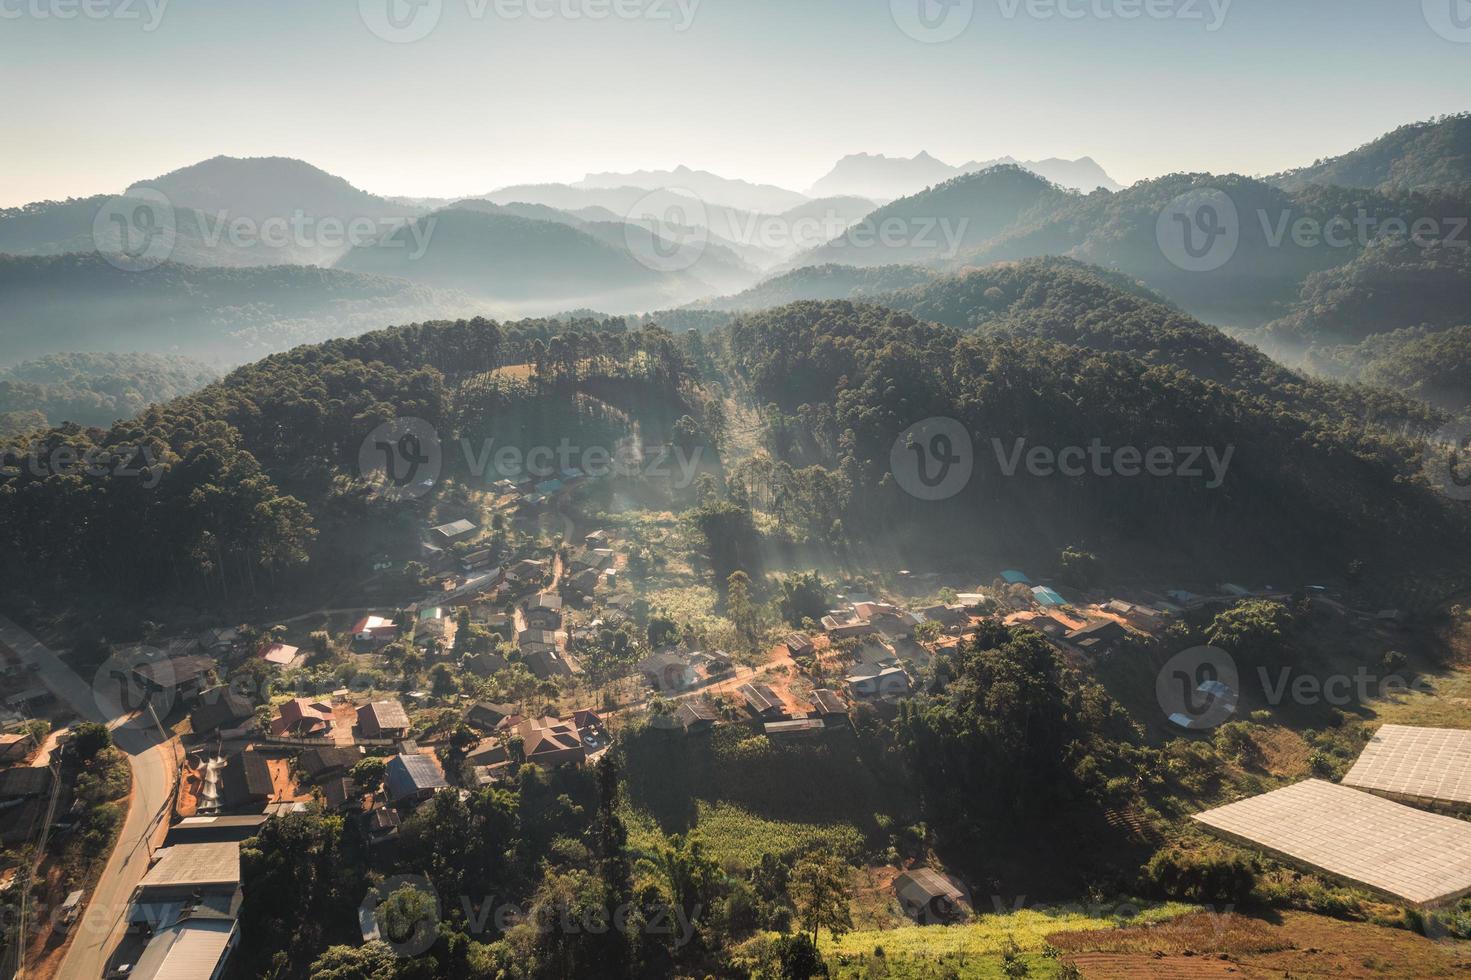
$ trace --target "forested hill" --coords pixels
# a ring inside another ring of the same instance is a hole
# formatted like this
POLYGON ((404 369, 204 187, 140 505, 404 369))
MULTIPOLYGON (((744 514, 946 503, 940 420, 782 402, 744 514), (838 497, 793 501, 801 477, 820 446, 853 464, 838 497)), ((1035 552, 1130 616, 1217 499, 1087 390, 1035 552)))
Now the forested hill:
POLYGON ((129 192, 147 188, 164 194, 177 207, 187 207, 209 212, 224 211, 235 217, 246 216, 258 220, 300 212, 313 217, 333 217, 345 222, 354 218, 403 218, 411 216, 403 206, 354 187, 344 179, 299 160, 281 157, 241 158, 218 156, 134 185, 129 192))
POLYGON ((1353 151, 1272 178, 1273 182, 1291 191, 1316 183, 1391 191, 1471 191, 1471 113, 1461 113, 1401 127, 1353 151))
POLYGON ((1404 237, 1377 242, 1345 265, 1311 275, 1304 284, 1298 302, 1291 313, 1267 325, 1266 335, 1278 344, 1297 345, 1351 343, 1406 327, 1444 328, 1464 323, 1471 315, 1471 232, 1459 244, 1437 243, 1426 246, 1404 237))
POLYGON ((168 401, 192 392, 217 379, 219 374, 207 365, 183 357, 148 354, 70 353, 53 355, 0 370, 0 420, 9 413, 36 411, 50 424, 72 421, 82 425, 108 425, 117 420, 134 416, 151 404, 168 401))
POLYGON ((202 390, 104 430, 69 426, 38 437, 30 447, 42 460, 64 445, 80 456, 94 450, 106 473, 37 474, 25 468, 0 480, 0 591, 40 600, 87 589, 99 610, 109 608, 135 630, 137 618, 125 601, 144 596, 234 606, 291 589, 320 588, 369 564, 365 538, 402 530, 415 542, 420 519, 375 497, 358 472, 359 451, 379 423, 398 417, 422 418, 450 440, 479 423, 491 409, 509 414, 519 406, 576 442, 583 420, 569 390, 598 381, 649 393, 677 405, 692 388, 693 371, 678 342, 657 327, 631 331, 619 320, 597 322, 529 321, 504 325, 475 320, 413 325, 296 349, 240 369, 202 390), (539 369, 531 381, 499 380, 486 372, 529 361, 539 369), (136 474, 114 477, 115 462, 136 474))
POLYGON ((1410 553, 1427 562, 1446 559, 1468 540, 1464 515, 1453 511, 1419 478, 1420 447, 1411 439, 1345 425, 1340 415, 1317 413, 1214 385, 1181 371, 1121 353, 1099 353, 1032 338, 965 335, 879 306, 809 302, 739 318, 728 330, 733 368, 754 393, 792 419, 786 453, 796 463, 815 463, 841 476, 852 497, 842 522, 858 536, 879 539, 916 564, 977 550, 1041 556, 1079 539, 1137 559, 1134 569, 1194 566, 1195 573, 1322 574, 1352 561, 1397 562, 1410 553), (1147 479, 1006 475, 994 453, 993 437, 1009 452, 1020 437, 1031 447, 1106 446, 1234 448, 1228 476, 1217 489, 1184 477, 1147 479), (887 476, 894 441, 911 425, 928 417, 953 417, 975 436, 975 473, 964 493, 932 504, 909 496, 887 476))
POLYGON ((697 305, 693 308, 710 308, 718 310, 760 310, 805 300, 854 299, 872 299, 886 293, 927 283, 935 274, 915 265, 897 265, 870 267, 834 264, 799 268, 770 278, 737 294, 697 305))
POLYGON ((1422 432, 1435 429, 1433 414, 1408 399, 1388 391, 1359 388, 1312 379, 1278 364, 1259 350, 1193 318, 1142 285, 1123 276, 1066 259, 1035 259, 1017 263, 1006 263, 935 278, 922 285, 877 297, 876 303, 958 329, 1042 339, 1098 351, 1128 353, 1147 363, 1180 368, 1203 380, 1216 383, 1293 408, 1358 417, 1376 425, 1422 432))
POLYGON ((958 177, 881 207, 832 241, 803 255, 795 265, 841 264, 867 266, 907 263, 942 266, 953 263, 959 255, 983 245, 1006 231, 1081 198, 1076 195, 1016 166, 1000 166, 958 177))

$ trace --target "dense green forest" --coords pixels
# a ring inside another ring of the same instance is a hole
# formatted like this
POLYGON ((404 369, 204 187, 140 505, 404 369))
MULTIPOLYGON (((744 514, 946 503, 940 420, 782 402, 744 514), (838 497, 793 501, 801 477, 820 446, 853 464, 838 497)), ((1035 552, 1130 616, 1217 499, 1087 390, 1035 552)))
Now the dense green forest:
MULTIPOLYGON (((500 387, 484 377, 502 365, 532 363, 538 382, 513 388, 524 408, 545 400, 547 411, 565 401, 567 389, 601 380, 667 393, 676 404, 692 382, 692 369, 681 346, 658 327, 629 331, 623 322, 528 321, 505 326, 479 319, 402 327, 295 349, 237 370, 217 383, 103 430, 68 426, 36 436, 30 455, 49 461, 62 446, 80 457, 101 452, 102 473, 32 471, 27 468, 0 484, 0 535, 7 557, 0 561, 0 579, 9 587, 24 582, 31 602, 88 584, 103 607, 105 597, 177 596, 201 603, 230 605, 310 581, 312 561, 331 567, 365 561, 359 534, 365 522, 414 523, 411 512, 386 510, 357 473, 360 444, 379 423, 398 417, 418 417, 438 429, 447 444, 457 435, 456 413, 477 422, 474 399, 489 399, 500 387), (140 472, 132 478, 111 478, 119 467, 140 472)), ((575 440, 580 433, 564 428, 561 434, 575 440)))
POLYGON ((939 277, 925 285, 877 298, 878 304, 959 329, 1048 340, 1097 351, 1128 353, 1148 363, 1178 367, 1198 378, 1316 413, 1359 417, 1383 427, 1422 433, 1435 428, 1435 415, 1418 402, 1393 392, 1322 382, 1283 367, 1256 348, 1192 318, 1140 284, 1116 274, 1063 259, 1036 259, 939 277))
POLYGON ((1445 327, 1463 323, 1471 306, 1471 231, 1460 243, 1423 246, 1403 237, 1376 242, 1347 264, 1308 276, 1292 314, 1266 325, 1265 332, 1271 342, 1296 345, 1351 343, 1372 335, 1415 326, 1445 327))
MULTIPOLYGON (((1353 561, 1397 562, 1411 540, 1423 561, 1452 554, 1445 543, 1465 539, 1464 520, 1418 480, 1420 445, 1413 437, 1348 422, 1341 413, 1210 383, 1170 365, 1151 365, 1129 354, 1096 352, 1018 336, 966 336, 881 307, 836 302, 798 304, 741 318, 728 329, 732 368, 767 409, 777 456, 795 467, 815 465, 842 481, 840 519, 852 538, 875 539, 915 562, 987 548, 1006 554, 1053 554, 1070 540, 1094 540, 1102 551, 1135 551, 1136 567, 1163 560, 1226 573, 1232 568, 1320 574, 1353 561), (1096 438, 1108 446, 1235 446, 1229 481, 1211 490, 1200 479, 1096 480, 1002 474, 992 438, 1009 447, 1019 437, 1034 446, 1086 446, 1096 438), (955 417, 976 437, 976 473, 965 493, 942 504, 923 504, 902 492, 887 474, 892 443, 912 423, 931 416, 955 417)), ((827 534, 826 514, 809 533, 827 534)))
POLYGON ((1389 191, 1471 190, 1471 114, 1462 113, 1403 126, 1349 153, 1279 175, 1272 180, 1290 191, 1316 184, 1379 189, 1389 191))
POLYGON ((195 391, 218 377, 218 373, 206 365, 181 356, 149 354, 70 353, 47 356, 0 371, 0 417, 38 410, 51 425, 69 421, 84 425, 109 425, 117 420, 134 417, 151 404, 168 401, 195 391))

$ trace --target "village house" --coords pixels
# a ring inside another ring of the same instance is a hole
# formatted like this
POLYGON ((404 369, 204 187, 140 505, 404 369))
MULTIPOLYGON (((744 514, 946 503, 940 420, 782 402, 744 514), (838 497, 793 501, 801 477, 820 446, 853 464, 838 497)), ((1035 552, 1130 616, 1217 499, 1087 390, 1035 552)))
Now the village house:
POLYGON ((822 618, 821 625, 832 640, 836 641, 849 638, 868 635, 877 632, 877 628, 853 609, 834 609, 822 618))
POLYGON ((461 665, 462 669, 475 676, 483 678, 489 678, 509 667, 508 661, 499 654, 488 652, 469 654, 462 658, 461 665))
POLYGON ((468 573, 491 567, 494 562, 494 553, 489 547, 469 552, 460 559, 460 566, 463 571, 468 573))
POLYGON ((901 696, 909 694, 912 688, 911 679, 902 666, 859 666, 845 678, 845 685, 851 698, 866 699, 901 696))
POLYGON ((352 629, 353 641, 359 644, 375 647, 385 646, 397 639, 401 632, 400 627, 393 619, 377 615, 369 615, 358 620, 352 629))
POLYGON ((244 736, 255 727, 255 708, 249 700, 235 693, 226 685, 203 691, 190 715, 192 732, 198 736, 217 736, 221 738, 235 738, 244 736))
POLYGON ((130 932, 146 936, 146 944, 127 972, 128 977, 143 980, 209 980, 223 975, 240 936, 236 920, 241 900, 239 842, 170 845, 156 851, 156 861, 135 890, 126 914, 130 932))
POLYGON ((810 637, 803 633, 795 632, 784 637, 783 644, 791 657, 797 659, 814 657, 815 652, 815 645, 810 637))
POLYGON ((211 674, 216 668, 217 664, 213 657, 197 654, 150 661, 134 665, 128 675, 132 682, 148 696, 163 695, 190 701, 209 685, 211 674))
POLYGON ((420 620, 416 625, 413 640, 417 648, 427 650, 433 648, 437 648, 443 651, 449 643, 449 619, 434 617, 420 620))
POLYGON ((900 874, 894 881, 895 894, 906 913, 921 924, 946 924, 964 919, 970 911, 970 902, 962 885, 954 878, 930 868, 917 868, 900 874))
POLYGON ((912 635, 914 629, 922 621, 919 617, 890 603, 876 602, 854 603, 853 612, 860 620, 866 622, 876 630, 890 636, 901 636, 912 635))
POLYGON ((478 702, 469 709, 466 715, 466 721, 472 726, 485 731, 496 731, 505 721, 518 713, 516 706, 506 703, 499 704, 487 702, 478 702))
POLYGON ((1121 642, 1127 639, 1130 633, 1115 620, 1099 620, 1065 634, 1067 641, 1082 652, 1095 656, 1102 655, 1110 652, 1121 642))
POLYGON ((1145 605, 1115 599, 1101 606, 1102 611, 1123 618, 1129 625, 1146 632, 1152 632, 1163 628, 1166 624, 1166 614, 1161 610, 1145 605))
POLYGON ((35 747, 35 741, 29 734, 21 733, 7 733, 0 736, 0 763, 9 764, 24 761, 35 747))
POLYGON ((574 570, 592 569, 601 572, 613 568, 616 562, 616 555, 613 550, 605 548, 587 548, 573 558, 573 566, 574 570))
POLYGON ((390 700, 380 700, 360 707, 357 712, 357 721, 358 729, 362 737, 370 739, 387 739, 400 740, 407 737, 410 727, 410 720, 406 711, 398 701, 390 700))
POLYGON ((512 618, 502 609, 489 602, 482 601, 472 603, 470 607, 472 623, 482 625, 493 631, 497 631, 508 626, 512 618))
POLYGON ((591 596, 595 594, 602 580, 602 574, 596 569, 587 568, 576 572, 570 576, 567 582, 569 588, 584 596, 591 596))
POLYGON ((820 718, 798 718, 764 722, 763 733, 769 738, 783 740, 815 737, 823 734, 826 728, 825 723, 820 718))
POLYGON ((0 801, 8 802, 41 798, 50 792, 52 781, 52 772, 48 767, 14 767, 0 771, 0 801))
POLYGON ((782 700, 769 685, 759 683, 749 683, 740 687, 737 692, 744 700, 748 710, 756 719, 769 721, 780 720, 786 718, 786 709, 782 700))
POLYGON ((266 757, 257 751, 245 750, 228 757, 223 768, 219 773, 220 804, 226 812, 261 812, 274 796, 273 782, 266 757))
POLYGON ((637 664, 637 668, 643 676, 646 684, 655 691, 681 691, 693 686, 698 679, 697 672, 687 656, 678 652, 665 650, 648 655, 637 664))
POLYGON ((833 691, 826 689, 814 689, 808 698, 814 709, 809 712, 809 716, 815 716, 823 720, 828 726, 845 725, 849 722, 849 709, 845 702, 833 691))
POLYGON ((170 827, 164 841, 165 846, 201 843, 239 843, 258 835, 261 827, 269 818, 266 814, 245 814, 226 816, 205 816, 185 817, 170 827))
POLYGON ((277 717, 271 722, 270 733, 276 736, 322 738, 331 736, 334 724, 334 714, 331 705, 324 702, 302 698, 297 698, 284 703, 279 707, 277 717))
POLYGON ((431 530, 431 540, 441 548, 446 548, 458 542, 468 540, 476 536, 479 530, 478 526, 467 519, 462 519, 436 527, 431 530))
POLYGON ((318 781, 341 776, 365 757, 362 750, 355 747, 323 746, 309 749, 302 754, 298 764, 310 781, 318 781))
POLYGON ((300 652, 299 648, 283 643, 277 642, 266 645, 258 655, 259 659, 274 666, 284 669, 291 667, 299 657, 300 652))
POLYGON ((389 799, 396 804, 414 804, 429 799, 439 791, 448 787, 443 775, 433 759, 418 753, 397 755, 389 760, 385 773, 385 783, 389 799))
POLYGON ((607 548, 611 541, 611 535, 605 530, 600 529, 587 534, 584 538, 584 544, 587 549, 593 550, 607 548))
POLYGON ((483 739, 465 755, 465 764, 470 767, 494 770, 509 766, 512 760, 506 739, 502 737, 491 737, 483 739))
POLYGON ((527 719, 516 727, 515 733, 522 738, 524 758, 527 763, 548 766, 563 764, 580 764, 586 760, 586 749, 575 721, 548 717, 539 719, 527 719))
POLYGON ((545 647, 537 647, 523 654, 523 662, 529 671, 540 680, 546 680, 556 677, 572 676, 580 673, 580 669, 574 667, 571 661, 562 656, 555 648, 545 647))
POLYGON ((708 731, 714 727, 719 717, 714 707, 706 698, 697 698, 680 702, 674 713, 674 719, 686 734, 694 734, 708 731))
POLYGON ((550 592, 542 592, 531 597, 523 603, 524 616, 528 627, 543 630, 559 630, 563 624, 562 610, 563 602, 561 595, 550 592))
POLYGON ((517 645, 524 655, 534 652, 545 651, 555 652, 557 648, 557 635, 555 631, 545 629, 527 628, 517 634, 517 645))
POLYGON ((938 623, 942 629, 947 631, 968 625, 970 617, 963 604, 958 603, 950 605, 939 604, 920 609, 919 615, 923 617, 924 621, 938 623))
POLYGON ((363 825, 370 844, 376 846, 387 844, 399 836, 401 825, 401 819, 395 810, 380 805, 363 815, 363 825))
POLYGON ((330 811, 334 811, 361 808, 361 794, 350 779, 339 777, 326 782, 321 788, 324 806, 330 811))
POLYGON ((543 582, 550 570, 550 565, 546 560, 522 559, 511 565, 506 572, 506 579, 517 585, 523 585, 543 582))
POLYGON ((235 647, 240 639, 239 631, 234 628, 217 628, 206 629, 198 638, 197 642, 200 649, 208 655, 220 658, 228 658, 234 653, 235 647))

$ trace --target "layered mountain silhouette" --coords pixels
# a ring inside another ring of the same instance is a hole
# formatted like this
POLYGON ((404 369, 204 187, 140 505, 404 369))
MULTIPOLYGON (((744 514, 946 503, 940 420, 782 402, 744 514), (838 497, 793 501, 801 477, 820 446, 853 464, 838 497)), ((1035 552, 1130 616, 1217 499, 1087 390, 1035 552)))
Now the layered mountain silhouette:
POLYGON ((1037 161, 1020 161, 1010 157, 987 161, 974 161, 958 166, 949 165, 922 151, 913 158, 892 157, 859 153, 842 158, 830 172, 814 184, 810 192, 816 196, 855 195, 885 201, 912 195, 930 186, 962 175, 1005 165, 1018 166, 1065 188, 1088 192, 1100 188, 1115 191, 1123 187, 1088 156, 1073 161, 1054 158, 1037 161))

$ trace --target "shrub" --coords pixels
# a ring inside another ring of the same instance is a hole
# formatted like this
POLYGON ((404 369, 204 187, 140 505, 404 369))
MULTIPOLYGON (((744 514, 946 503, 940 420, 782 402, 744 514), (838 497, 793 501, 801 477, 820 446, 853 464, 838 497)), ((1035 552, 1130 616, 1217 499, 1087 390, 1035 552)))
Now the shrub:
POLYGON ((1239 852, 1222 847, 1213 846, 1194 850, 1170 848, 1157 852, 1141 871, 1142 883, 1146 889, 1161 897, 1190 901, 1237 905, 1247 902, 1255 886, 1258 870, 1255 863, 1239 852))

